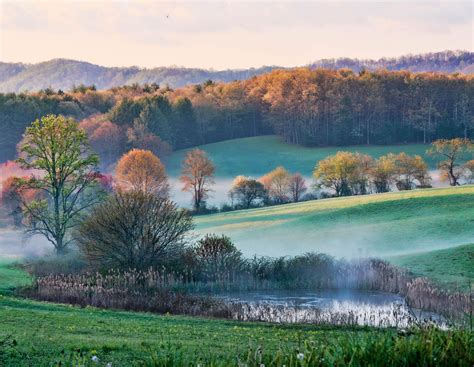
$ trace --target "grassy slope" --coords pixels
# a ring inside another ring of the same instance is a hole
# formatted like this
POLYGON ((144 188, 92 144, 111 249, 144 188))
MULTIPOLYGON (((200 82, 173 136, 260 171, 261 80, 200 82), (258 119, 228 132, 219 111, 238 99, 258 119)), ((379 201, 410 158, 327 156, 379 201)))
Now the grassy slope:
POLYGON ((224 233, 230 236, 244 253, 250 256, 254 254, 276 256, 300 254, 309 251, 324 252, 343 257, 358 255, 384 257, 451 247, 472 242, 474 235, 474 185, 454 188, 420 190, 314 201, 196 217, 197 231, 201 233, 224 233))
POLYGON ((29 285, 31 281, 31 277, 23 270, 16 266, 15 261, 8 259, 0 259, 0 294, 8 294, 12 292, 15 288, 23 286, 29 285))
POLYGON ((406 268, 416 275, 427 277, 433 280, 437 283, 452 289, 457 289, 468 290, 470 284, 474 284, 474 244, 470 244, 448 249, 433 251, 416 254, 395 257, 389 259, 392 263, 406 268))
MULTIPOLYGON (((18 350, 24 354, 11 357, 7 365, 12 366, 21 361, 27 366, 25 355, 28 355, 30 365, 38 366, 47 365, 60 357, 62 350, 70 351, 78 347, 89 355, 98 355, 103 362, 112 362, 112 366, 129 366, 150 357, 150 350, 169 349, 184 353, 196 361, 200 357, 207 357, 211 353, 216 356, 230 358, 245 351, 251 344, 254 349, 260 344, 267 353, 281 348, 296 347, 300 341, 307 341, 317 338, 326 338, 331 341, 342 332, 341 329, 333 329, 305 326, 287 326, 227 321, 175 316, 157 315, 141 313, 99 310, 92 308, 82 309, 75 307, 22 300, 0 296, 0 323, 2 327, 0 337, 7 332, 13 334, 18 342, 18 350)), ((370 331, 360 331, 361 335, 370 331)))
MULTIPOLYGON (((422 145, 370 146, 361 146, 313 148, 291 145, 281 142, 277 136, 263 136, 238 139, 204 145, 199 147, 207 152, 217 167, 216 174, 217 178, 225 178, 234 177, 241 174, 256 177, 260 176, 280 165, 293 172, 297 171, 306 176, 310 176, 316 162, 341 150, 356 151, 377 157, 391 152, 396 153, 403 151, 409 154, 417 154, 422 155, 434 170, 435 164, 432 158, 426 156, 425 152, 428 146, 422 145)), ((182 150, 173 153, 166 161, 166 166, 169 174, 174 177, 178 176, 182 160, 187 150, 182 150)))

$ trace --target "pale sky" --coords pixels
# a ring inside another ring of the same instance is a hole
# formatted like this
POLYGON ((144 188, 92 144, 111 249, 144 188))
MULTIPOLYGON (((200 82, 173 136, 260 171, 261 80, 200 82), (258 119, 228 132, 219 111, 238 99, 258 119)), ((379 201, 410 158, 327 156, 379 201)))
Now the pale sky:
POLYGON ((297 66, 322 58, 343 57, 374 58, 398 56, 405 54, 458 49, 473 51, 474 18, 472 1, 363 1, 337 0, 297 2, 291 1, 276 2, 272 1, 190 1, 186 2, 128 1, 97 0, 93 1, 55 0, 16 1, 0 0, 0 61, 34 63, 57 58, 76 59, 106 66, 138 66, 147 67, 176 65, 219 69, 256 67, 264 65, 297 66))

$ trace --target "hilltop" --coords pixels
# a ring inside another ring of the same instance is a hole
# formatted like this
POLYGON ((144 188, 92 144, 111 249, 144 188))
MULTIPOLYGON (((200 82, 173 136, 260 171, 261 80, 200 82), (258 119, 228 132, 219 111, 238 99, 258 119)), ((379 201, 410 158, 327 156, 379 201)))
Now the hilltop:
MULTIPOLYGON (((280 66, 263 66, 258 68, 217 70, 179 67, 175 66, 150 68, 128 67, 105 67, 82 61, 63 59, 54 59, 49 61, 34 64, 12 63, 0 63, 0 92, 36 91, 50 87, 54 89, 70 90, 74 85, 84 84, 89 85, 95 84, 98 89, 106 89, 123 85, 152 83, 167 84, 172 88, 201 83, 209 79, 221 82, 228 82, 236 80, 243 80, 278 69, 285 69, 280 66)), ((311 68, 321 68, 336 69, 347 68, 358 72, 363 69, 370 70, 384 69, 391 70, 407 70, 415 72, 431 71, 452 73, 456 72, 468 74, 474 73, 474 53, 466 51, 444 51, 440 52, 415 55, 407 55, 396 58, 383 58, 376 60, 364 60, 347 58, 327 59, 319 60, 307 65, 311 68)))

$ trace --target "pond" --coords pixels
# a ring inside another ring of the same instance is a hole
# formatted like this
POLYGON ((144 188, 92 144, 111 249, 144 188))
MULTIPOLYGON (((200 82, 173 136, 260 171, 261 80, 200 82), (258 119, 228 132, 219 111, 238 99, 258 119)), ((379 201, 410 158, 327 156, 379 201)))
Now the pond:
POLYGON ((217 297, 231 305, 234 319, 246 321, 261 321, 283 323, 298 323, 371 326, 380 327, 396 327, 403 328, 422 323, 435 323, 439 326, 446 327, 446 322, 442 317, 433 313, 412 309, 408 307, 404 299, 398 295, 382 292, 350 290, 325 290, 315 291, 294 290, 290 291, 280 291, 231 293, 221 294, 217 297))

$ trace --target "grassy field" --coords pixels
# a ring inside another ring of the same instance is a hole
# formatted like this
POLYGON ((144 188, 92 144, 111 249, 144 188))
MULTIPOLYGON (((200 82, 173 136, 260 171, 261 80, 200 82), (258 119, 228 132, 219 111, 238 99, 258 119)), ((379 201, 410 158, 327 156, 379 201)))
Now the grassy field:
MULTIPOLYGON (((347 328, 304 325, 285 325, 243 322, 165 315, 84 308, 33 301, 5 295, 0 293, 0 365, 11 366, 105 366, 110 363, 114 366, 182 366, 196 365, 217 366, 241 365, 238 361, 248 366, 292 366, 375 365, 435 365, 436 360, 444 365, 470 366, 473 360, 469 350, 473 338, 468 332, 460 331, 446 333, 434 330, 419 332, 406 336, 393 329, 347 328), (1 344, 9 336, 9 347, 1 344), (296 357, 300 352, 304 356, 302 361, 296 357), (93 356, 99 358, 98 362, 91 361, 93 356)), ((29 278, 19 270, 10 278, 9 289, 27 284, 29 278)), ((0 280, 11 272, 10 264, 4 261, 0 266, 0 280)))
POLYGON ((438 284, 451 289, 469 290, 469 286, 474 284, 474 244, 469 244, 448 249, 424 252, 423 253, 407 255, 391 258, 388 260, 397 265, 406 268, 416 275, 430 278, 438 284))
POLYGON ((23 270, 15 265, 18 263, 10 259, 4 259, 0 258, 0 294, 8 294, 12 293, 14 289, 20 286, 25 286, 30 284, 31 280, 30 276, 23 270))
MULTIPOLYGON (((378 157, 390 152, 394 153, 405 152, 409 154, 421 154, 433 170, 437 163, 430 157, 426 156, 427 145, 364 146, 333 147, 321 148, 311 148, 283 143, 277 136, 262 136, 230 140, 201 146, 200 148, 206 151, 217 167, 216 172, 216 178, 232 178, 238 175, 245 175, 258 177, 281 165, 293 172, 299 172, 305 176, 311 175, 316 163, 320 160, 341 150, 356 151, 378 157)), ((173 153, 166 161, 166 167, 170 176, 175 177, 179 176, 181 163, 187 150, 181 150, 173 153)))
POLYGON ((223 233, 229 235, 246 256, 251 256, 255 254, 273 256, 295 255, 310 251, 322 252, 342 257, 363 256, 387 257, 452 247, 472 242, 474 238, 474 186, 464 186, 453 188, 416 190, 413 191, 320 200, 243 211, 239 211, 196 217, 197 233, 223 233))
POLYGON ((259 323, 251 323, 117 311, 75 307, 30 301, 0 296, 0 341, 7 335, 11 335, 16 344, 11 348, 0 348, 0 364, 7 366, 106 366, 109 362, 113 366, 187 366, 191 365, 222 366, 239 365, 238 360, 249 366, 302 366, 365 365, 369 363, 374 366, 391 365, 435 365, 437 360, 446 365, 470 366, 473 361, 469 351, 471 340, 468 332, 459 331, 447 333, 434 330, 404 336, 392 329, 348 329, 302 325, 282 325, 259 323), (297 360, 297 354, 302 352, 304 360, 297 360), (98 363, 92 362, 93 355, 100 359, 98 363))

